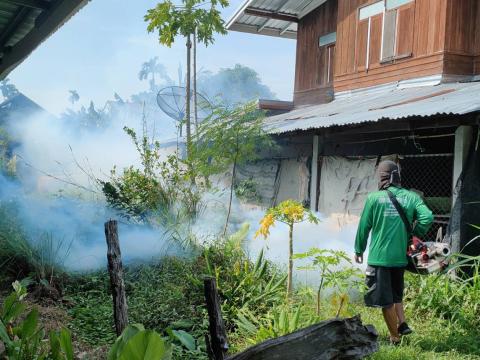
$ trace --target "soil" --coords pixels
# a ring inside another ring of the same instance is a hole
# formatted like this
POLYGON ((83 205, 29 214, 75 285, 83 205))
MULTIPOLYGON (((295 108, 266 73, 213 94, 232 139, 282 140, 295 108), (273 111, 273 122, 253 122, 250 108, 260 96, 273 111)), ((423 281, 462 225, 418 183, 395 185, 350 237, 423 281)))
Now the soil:
MULTIPOLYGON (((66 311, 62 306, 62 302, 57 302, 50 299, 34 299, 31 295, 26 298, 27 308, 27 314, 32 308, 36 308, 39 312, 39 323, 45 330, 46 335, 53 330, 58 330, 64 327, 68 327, 70 318, 66 311)), ((108 351, 108 347, 93 348, 87 345, 76 338, 75 334, 72 334, 72 341, 74 349, 75 359, 82 360, 101 360, 107 358, 108 351)), ((0 294, 0 304, 3 304, 3 300, 6 294, 0 294)), ((0 341, 0 355, 2 351, 3 345, 0 341)))

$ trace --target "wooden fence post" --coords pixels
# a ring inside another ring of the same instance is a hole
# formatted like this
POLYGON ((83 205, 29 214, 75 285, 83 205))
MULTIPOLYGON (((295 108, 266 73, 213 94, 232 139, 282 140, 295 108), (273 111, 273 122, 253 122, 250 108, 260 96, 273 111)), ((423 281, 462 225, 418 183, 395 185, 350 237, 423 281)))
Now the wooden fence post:
POLYGON ((115 327, 117 336, 119 337, 128 324, 128 310, 125 292, 125 287, 123 277, 123 271, 119 241, 117 221, 111 220, 105 223, 105 233, 107 245, 107 249, 108 269, 110 277, 111 288, 113 299, 113 304, 115 327))
POLYGON ((216 286, 216 280, 213 278, 204 278, 204 289, 209 319, 210 345, 207 342, 207 349, 210 348, 214 360, 225 360, 228 349, 228 341, 225 327, 221 312, 221 306, 219 297, 216 286))

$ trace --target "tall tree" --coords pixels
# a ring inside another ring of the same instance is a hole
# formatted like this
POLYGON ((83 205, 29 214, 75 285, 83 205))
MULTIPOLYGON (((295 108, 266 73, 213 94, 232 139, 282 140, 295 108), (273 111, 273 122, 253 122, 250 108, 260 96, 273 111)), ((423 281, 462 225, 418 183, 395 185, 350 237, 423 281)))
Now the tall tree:
POLYGON ((265 150, 273 146, 273 142, 271 138, 264 130, 262 125, 265 114, 257 109, 256 104, 252 102, 232 110, 227 107, 215 108, 212 115, 200 124, 195 144, 192 148, 193 158, 200 159, 200 163, 192 167, 201 172, 204 168, 207 174, 217 174, 232 169, 227 214, 223 233, 226 234, 231 213, 233 196, 235 188, 235 179, 238 166, 257 159, 261 150, 265 150))
POLYGON ((138 75, 139 80, 144 81, 142 80, 147 80, 149 76, 151 77, 149 82, 151 91, 155 91, 156 85, 155 74, 159 74, 161 78, 163 78, 169 82, 171 81, 166 74, 166 70, 163 64, 158 62, 158 57, 155 57, 143 63, 138 75))
POLYGON ((9 83, 10 80, 7 78, 0 82, 0 91, 2 92, 2 96, 7 100, 11 99, 13 97, 19 93, 19 92, 14 84, 9 83))
POLYGON ((69 100, 73 106, 75 102, 78 102, 79 101, 80 97, 77 91, 75 90, 69 90, 70 96, 69 95, 69 100))
POLYGON ((208 1, 198 0, 182 0, 181 5, 176 5, 170 0, 165 0, 152 9, 148 10, 144 20, 148 22, 147 30, 150 32, 158 31, 159 43, 169 47, 174 43, 175 37, 180 35, 186 38, 187 54, 186 105, 186 110, 187 150, 190 151, 191 145, 191 120, 190 108, 191 98, 191 73, 190 69, 191 63, 191 37, 197 30, 197 37, 199 42, 207 45, 214 43, 214 33, 226 34, 225 24, 217 7, 223 8, 229 5, 229 0, 212 0, 208 1))

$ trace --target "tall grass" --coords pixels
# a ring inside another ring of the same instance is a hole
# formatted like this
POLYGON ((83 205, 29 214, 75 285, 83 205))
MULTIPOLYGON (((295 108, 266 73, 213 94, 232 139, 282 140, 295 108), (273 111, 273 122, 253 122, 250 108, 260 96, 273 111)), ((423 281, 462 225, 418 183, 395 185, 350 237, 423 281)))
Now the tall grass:
POLYGON ((407 304, 418 312, 423 313, 430 313, 454 323, 467 328, 480 328, 480 257, 473 257, 462 255, 455 255, 452 260, 454 261, 446 272, 438 275, 424 276, 413 276, 409 278, 407 289, 407 304))
POLYGON ((0 208, 0 275, 9 279, 14 280, 29 277, 35 282, 57 286, 57 280, 65 274, 64 263, 69 254, 71 242, 57 238, 51 233, 41 232, 36 235, 30 235, 24 230, 14 209, 10 206, 3 204, 0 208))

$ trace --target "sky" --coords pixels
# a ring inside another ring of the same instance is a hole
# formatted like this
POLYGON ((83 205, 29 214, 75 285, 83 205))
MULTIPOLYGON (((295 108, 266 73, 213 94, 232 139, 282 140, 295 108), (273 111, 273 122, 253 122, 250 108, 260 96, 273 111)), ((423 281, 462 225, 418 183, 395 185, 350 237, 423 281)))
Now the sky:
MULTIPOLYGON (((179 64, 185 64, 185 47, 183 38, 178 38, 171 49, 159 44, 155 34, 148 34, 143 17, 147 10, 155 6, 158 1, 150 0, 93 0, 68 22, 34 51, 30 56, 9 75, 11 82, 15 84, 19 90, 53 114, 58 115, 70 106, 68 90, 77 90, 80 96, 80 104, 87 106, 91 99, 97 106, 101 106, 117 92, 123 99, 148 88, 148 81, 141 82, 137 77, 142 63, 155 56, 166 66, 172 78, 176 79, 179 64)), ((213 71, 233 66, 237 63, 248 66, 257 71, 263 83, 270 87, 279 100, 291 100, 293 93, 295 54, 295 41, 259 35, 230 32, 226 36, 217 35, 215 44, 206 48, 200 44, 198 51, 198 68, 213 71)), ((244 0, 232 0, 230 7, 223 11, 223 16, 226 21, 244 0)))

